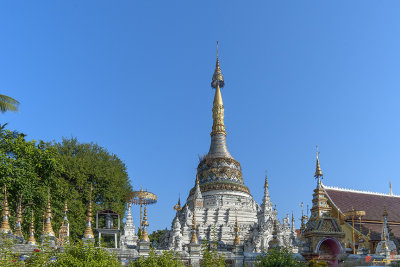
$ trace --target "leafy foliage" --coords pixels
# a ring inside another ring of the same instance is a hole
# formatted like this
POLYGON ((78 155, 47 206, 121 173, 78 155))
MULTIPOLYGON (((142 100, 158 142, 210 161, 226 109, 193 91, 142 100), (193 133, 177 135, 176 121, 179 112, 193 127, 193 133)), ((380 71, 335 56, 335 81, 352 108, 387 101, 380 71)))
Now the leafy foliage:
POLYGON ((179 257, 178 253, 173 251, 165 251, 160 255, 156 255, 155 250, 151 249, 149 253, 148 257, 140 256, 136 261, 132 262, 130 266, 133 267, 182 267, 184 266, 182 262, 179 257))
POLYGON ((325 261, 321 261, 311 260, 308 262, 308 266, 311 267, 327 267, 328 265, 325 261))
POLYGON ((165 230, 161 230, 153 231, 149 236, 150 241, 151 245, 154 241, 158 244, 159 244, 160 238, 165 234, 166 230, 164 229, 165 230))
POLYGON ((47 189, 50 187, 53 218, 52 225, 56 233, 62 223, 64 202, 68 201, 71 240, 78 240, 84 234, 86 214, 89 198, 90 183, 93 183, 93 213, 100 209, 109 208, 123 215, 125 211, 126 196, 131 190, 130 184, 125 165, 118 157, 96 144, 91 143, 87 144, 79 143, 76 138, 64 139, 59 143, 54 142, 50 143, 31 141, 27 141, 24 134, 15 131, 11 131, 0 127, 0 186, 7 186, 9 204, 11 213, 10 221, 12 229, 14 225, 18 198, 22 194, 23 218, 23 232, 27 235, 29 225, 31 210, 35 213, 35 227, 38 239, 41 233, 44 210, 47 202, 47 189))
POLYGON ((4 95, 0 95, 0 112, 4 113, 7 111, 11 111, 15 112, 18 111, 18 106, 20 103, 16 100, 8 96, 4 95))
POLYGON ((91 244, 85 245, 81 242, 71 245, 66 246, 63 251, 50 247, 47 245, 40 245, 33 251, 31 256, 26 259, 21 259, 19 254, 14 254, 10 243, 5 242, 0 245, 0 262, 1 266, 25 266, 29 267, 50 266, 75 267, 91 266, 96 267, 120 267, 121 265, 116 255, 108 253, 105 249, 100 248, 96 248, 91 244), (21 261, 25 261, 22 265, 21 261))
POLYGON ((82 236, 85 230, 85 225, 87 205, 89 201, 89 192, 90 188, 89 183, 93 183, 93 213, 99 210, 107 208, 112 210, 122 215, 125 213, 126 205, 126 196, 132 190, 126 170, 125 164, 115 155, 108 152, 108 151, 94 143, 86 144, 79 143, 75 137, 70 139, 63 139, 61 143, 52 143, 51 147, 55 148, 57 152, 57 161, 62 164, 62 168, 56 175, 59 181, 65 181, 65 193, 63 198, 68 200, 70 211, 70 219, 71 239, 76 240, 82 236))
POLYGON ((201 262, 201 267, 225 267, 226 265, 226 261, 222 254, 218 253, 217 251, 217 247, 218 243, 214 237, 214 240, 210 242, 206 240, 203 241, 201 245, 202 247, 202 254, 203 256, 201 262))
POLYGON ((292 253, 286 248, 275 248, 270 250, 269 251, 269 252, 258 256, 257 258, 258 262, 256 262, 255 266, 260 267, 304 267, 308 266, 306 264, 302 262, 298 262, 294 257, 292 253))
POLYGON ((106 250, 99 248, 94 248, 93 244, 83 245, 81 241, 75 245, 70 245, 65 247, 63 253, 58 254, 57 261, 54 266, 73 267, 85 266, 102 267, 117 267, 122 266, 118 259, 116 255, 108 253, 106 250))

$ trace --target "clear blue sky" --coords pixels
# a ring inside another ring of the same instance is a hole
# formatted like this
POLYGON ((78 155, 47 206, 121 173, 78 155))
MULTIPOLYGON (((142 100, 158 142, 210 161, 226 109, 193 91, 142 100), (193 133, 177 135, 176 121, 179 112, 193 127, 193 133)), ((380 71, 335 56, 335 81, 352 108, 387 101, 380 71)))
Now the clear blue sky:
MULTIPOLYGON (((388 193, 388 184, 391 179, 394 193, 400 193, 400 51, 400 1, 123 1, 96 1, 1 1, 0 6, 0 92, 21 101, 20 112, 0 115, 2 122, 8 122, 10 128, 26 133, 30 139, 59 140, 63 137, 76 137, 82 142, 96 142, 118 156, 126 163, 133 186, 137 189, 142 185, 159 196, 159 202, 149 208, 150 230, 169 227, 174 215, 173 207, 180 193, 183 201, 194 184, 198 156, 207 153, 210 141, 212 97, 210 82, 215 64, 216 40, 220 41, 221 67, 227 83, 223 91, 228 144, 232 155, 242 164, 244 180, 258 203, 262 199, 265 169, 269 172, 270 193, 281 218, 292 211, 300 218, 300 201, 310 204, 314 187, 315 145, 319 145, 324 184, 388 193)), ((138 225, 138 209, 135 208, 135 224, 138 225)))

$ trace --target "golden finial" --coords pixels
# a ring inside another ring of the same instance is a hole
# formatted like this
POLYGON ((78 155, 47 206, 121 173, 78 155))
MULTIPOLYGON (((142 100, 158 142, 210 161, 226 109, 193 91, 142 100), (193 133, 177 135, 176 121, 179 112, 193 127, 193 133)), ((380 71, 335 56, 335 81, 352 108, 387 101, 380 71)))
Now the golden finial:
POLYGON ((235 225, 234 229, 235 235, 234 245, 240 245, 240 241, 239 232, 240 230, 237 217, 237 213, 236 216, 235 225))
POLYGON ((264 188, 268 189, 269 186, 267 176, 267 171, 266 169, 265 178, 265 184, 264 188))
POLYGON ((23 238, 22 227, 22 195, 20 195, 17 208, 16 221, 15 232, 15 236, 20 237, 18 238, 23 238))
POLYGON ((390 193, 388 194, 393 195, 392 190, 391 180, 390 182, 389 180, 390 193))
POLYGON ((177 214, 181 209, 182 211, 182 208, 180 202, 180 196, 179 196, 177 204, 172 208, 177 211, 177 214))
POLYGON ((319 158, 319 154, 320 152, 318 150, 318 146, 316 146, 317 159, 316 164, 316 168, 315 175, 314 177, 318 179, 321 177, 323 177, 323 175, 322 171, 320 167, 319 158))
POLYGON ((386 210, 386 205, 384 205, 384 208, 383 217, 387 217, 388 215, 387 208, 386 210))
POLYGON ((91 226, 92 222, 92 189, 93 191, 92 182, 90 185, 89 206, 87 211, 86 228, 83 237, 86 239, 93 239, 94 237, 93 231, 91 226))
POLYGON ((219 134, 223 134, 226 135, 225 127, 224 122, 224 109, 222 97, 220 88, 224 87, 224 82, 222 74, 220 69, 218 56, 217 54, 217 59, 216 68, 212 79, 212 83, 211 84, 214 89, 215 87, 215 93, 212 112, 213 112, 213 123, 211 135, 219 134))
POLYGON ((199 181, 198 174, 196 174, 196 185, 199 185, 199 181))
POLYGON ((292 226, 294 226, 295 222, 293 211, 292 212, 292 226))
POLYGON ((66 214, 68 211, 68 209, 67 200, 65 200, 63 212, 66 214))
POLYGON ((224 87, 224 81, 223 76, 221 71, 219 62, 218 47, 218 40, 217 42, 217 54, 216 65, 215 70, 213 75, 212 80, 211 86, 214 88, 217 88, 218 85, 220 89, 224 87))
POLYGON ((43 235, 48 236, 55 236, 55 234, 53 230, 51 222, 52 216, 50 198, 50 189, 48 186, 48 199, 46 208, 45 213, 45 219, 43 235))
POLYGON ((29 228, 29 235, 28 244, 31 245, 35 245, 37 244, 35 239, 34 232, 35 234, 34 225, 34 212, 32 209, 31 222, 29 228))
POLYGON ((2 221, 0 231, 2 233, 12 233, 9 223, 9 210, 7 198, 7 189, 5 184, 4 189, 4 199, 2 213, 2 221))
POLYGON ((149 225, 147 217, 147 206, 145 206, 144 211, 144 216, 142 224, 143 229, 143 233, 141 235, 141 241, 144 241, 149 242, 150 240, 148 236, 147 229, 147 228, 149 225))

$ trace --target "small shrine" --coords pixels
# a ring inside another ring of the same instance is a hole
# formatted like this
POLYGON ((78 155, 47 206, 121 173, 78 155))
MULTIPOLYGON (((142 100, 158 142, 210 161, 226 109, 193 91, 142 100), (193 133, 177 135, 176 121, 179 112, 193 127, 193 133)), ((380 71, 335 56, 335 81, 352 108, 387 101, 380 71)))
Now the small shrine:
POLYGON ((98 211, 96 214, 96 231, 98 232, 98 236, 99 244, 100 245, 102 235, 105 236, 114 236, 115 246, 116 249, 118 246, 118 236, 120 233, 120 214, 119 214, 115 212, 110 209, 104 209, 106 210, 98 211), (101 225, 102 218, 104 219, 104 223, 101 225), (114 221, 116 221, 116 224, 114 224, 114 221))

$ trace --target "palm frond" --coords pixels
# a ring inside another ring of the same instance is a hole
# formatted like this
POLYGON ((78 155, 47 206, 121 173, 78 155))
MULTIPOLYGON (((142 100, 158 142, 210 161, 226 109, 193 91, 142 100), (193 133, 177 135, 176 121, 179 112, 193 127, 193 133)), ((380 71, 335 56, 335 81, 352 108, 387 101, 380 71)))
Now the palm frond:
POLYGON ((16 100, 8 96, 4 95, 0 95, 0 112, 4 113, 4 112, 8 111, 12 111, 14 112, 18 111, 18 106, 20 103, 16 100))

